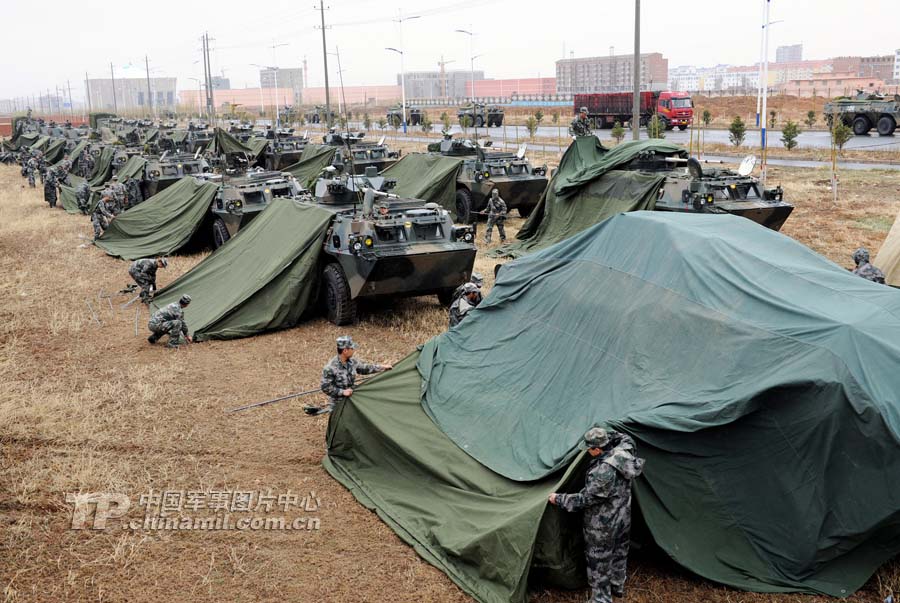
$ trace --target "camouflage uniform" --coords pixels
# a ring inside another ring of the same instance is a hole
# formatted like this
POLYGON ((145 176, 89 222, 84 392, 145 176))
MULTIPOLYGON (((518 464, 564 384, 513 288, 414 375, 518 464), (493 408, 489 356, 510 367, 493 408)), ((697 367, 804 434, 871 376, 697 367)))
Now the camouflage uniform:
POLYGON ((81 156, 80 161, 82 176, 87 179, 90 178, 94 168, 94 159, 88 149, 85 149, 81 156))
POLYGON ((72 162, 67 158, 65 158, 59 162, 56 167, 58 179, 62 184, 70 185, 69 177, 69 173, 72 168, 72 162))
POLYGON ((115 201, 118 209, 118 213, 129 207, 127 204, 127 193, 124 185, 118 181, 114 181, 108 185, 111 195, 115 201))
POLYGON ((323 368, 320 390, 329 397, 328 409, 333 409, 337 403, 346 399, 342 392, 346 389, 354 389, 357 374, 369 374, 381 372, 385 369, 380 365, 361 362, 351 357, 346 363, 342 362, 340 356, 336 355, 323 368))
POLYGON ((127 193, 127 201, 128 207, 133 207, 144 201, 143 196, 137 179, 131 177, 126 181, 125 186, 127 193))
POLYGON ((38 168, 38 164, 37 160, 33 157, 28 159, 26 166, 26 172, 29 186, 32 188, 36 188, 35 179, 35 174, 38 168))
POLYGON ((129 274, 141 288, 140 297, 142 301, 149 301, 151 290, 156 290, 156 281, 158 265, 156 258, 145 258, 134 261, 129 268, 129 274))
POLYGON ((77 188, 75 194, 78 208, 83 214, 88 215, 90 208, 91 190, 88 181, 84 180, 77 188))
POLYGON ((885 277, 882 271, 870 263, 869 251, 865 248, 859 248, 854 252, 853 257, 856 267, 853 271, 853 273, 866 279, 881 284, 885 284, 885 277))
POLYGON ((110 206, 113 203, 110 199, 106 198, 99 201, 91 216, 91 221, 93 226, 95 239, 99 238, 103 232, 109 227, 109 223, 115 216, 115 214, 110 206))
POLYGON ((56 171, 52 169, 48 169, 44 181, 44 199, 47 201, 51 208, 55 208, 57 200, 57 176, 56 171))
POLYGON ((469 311, 475 308, 477 304, 470 301, 467 296, 464 295, 455 300, 451 305, 449 311, 449 327, 453 327, 459 324, 465 318, 469 311))
MULTIPOLYGON (((556 505, 569 512, 583 510, 583 527, 588 580, 592 590, 591 603, 611 603, 613 595, 623 597, 628 552, 630 541, 631 511, 631 492, 632 482, 642 471, 644 460, 634 456, 634 442, 630 436, 612 433, 609 442, 609 449, 591 460, 585 479, 585 486, 580 492, 569 494, 556 494, 556 505)), ((592 429, 588 434, 603 430, 592 429)))
POLYGON ((575 117, 570 124, 569 133, 572 136, 590 136, 592 132, 588 123, 587 119, 581 119, 580 115, 575 117))
POLYGON ((486 207, 488 215, 484 241, 487 245, 491 242, 493 227, 496 225, 502 243, 506 241, 505 227, 504 226, 507 215, 507 207, 504 201, 492 191, 492 195, 489 199, 486 207))
POLYGON ((173 302, 155 312, 151 317, 148 323, 148 327, 152 334, 148 340, 152 343, 156 343, 165 333, 169 335, 168 347, 177 347, 180 342, 181 335, 187 336, 189 332, 188 327, 184 318, 184 309, 179 302, 173 302))

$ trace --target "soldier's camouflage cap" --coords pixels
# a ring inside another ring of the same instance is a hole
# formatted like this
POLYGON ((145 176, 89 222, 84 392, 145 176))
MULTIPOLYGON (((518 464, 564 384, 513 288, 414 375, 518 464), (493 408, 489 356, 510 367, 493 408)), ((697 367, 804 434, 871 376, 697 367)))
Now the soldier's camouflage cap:
POLYGON ((471 275, 470 282, 475 284, 476 286, 480 288, 483 286, 484 278, 482 274, 474 271, 471 275))
POLYGON ((168 262, 167 258, 163 257, 159 257, 161 258, 158 258, 163 268, 167 268, 168 264, 168 262))
POLYGON ((864 263, 868 263, 870 259, 870 255, 868 250, 864 247, 861 247, 854 251, 852 258, 856 264, 864 263))
POLYGON ((349 348, 352 349, 357 349, 358 345, 353 341, 351 336, 341 336, 336 339, 337 349, 341 350, 349 348))
POLYGON ((464 294, 477 293, 479 290, 478 286, 475 283, 469 282, 464 284, 463 289, 464 294))
POLYGON ((588 113, 588 111, 587 107, 581 107, 579 111, 579 113, 588 113))
POLYGON ((188 305, 191 303, 192 299, 190 295, 185 294, 184 293, 179 300, 180 305, 188 305))
POLYGON ((607 430, 599 427, 596 427, 589 430, 584 434, 582 442, 579 443, 579 449, 584 450, 592 448, 601 448, 607 445, 610 440, 607 430))

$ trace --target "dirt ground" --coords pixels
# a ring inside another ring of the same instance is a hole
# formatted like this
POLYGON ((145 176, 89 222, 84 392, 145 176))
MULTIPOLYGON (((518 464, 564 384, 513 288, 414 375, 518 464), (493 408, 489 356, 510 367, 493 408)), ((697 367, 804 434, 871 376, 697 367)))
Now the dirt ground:
MULTIPOLYGON (((130 298, 115 293, 128 283, 127 264, 85 244, 92 231, 86 218, 48 209, 37 190, 26 189, 15 168, 0 166, 0 581, 5 602, 125 601, 354 601, 464 602, 470 600, 442 573, 425 562, 321 469, 327 418, 305 416, 302 404, 321 401, 317 395, 232 415, 223 412, 230 407, 318 386, 321 367, 333 354, 334 338, 347 332, 361 343, 360 358, 393 363, 446 326, 446 314, 435 298, 418 298, 364 310, 359 325, 340 329, 319 318, 290 330, 235 341, 202 343, 171 351, 146 343, 146 309, 119 306, 130 298), (308 497, 315 505, 268 513, 293 518, 316 516, 319 529, 281 530, 152 530, 127 525, 144 517, 140 495, 164 492, 202 492, 211 506, 214 493, 255 492, 308 497), (66 493, 112 492, 129 496, 132 506, 124 518, 111 520, 106 530, 72 529, 73 511, 66 493)), ((772 180, 781 182, 797 208, 783 231, 847 267, 854 247, 867 244, 874 256, 900 206, 900 172, 846 173, 838 205, 833 204, 820 171, 773 171, 772 180)), ((696 603, 825 602, 823 597, 751 594, 730 589, 696 577, 656 552, 633 553, 626 603, 696 603)), ((850 602, 881 601, 890 589, 900 590, 900 563, 885 566, 850 602)), ((203 255, 174 256, 158 280, 163 286, 199 262, 203 255)), ((545 603, 582 601, 586 593, 550 590, 534 592, 530 600, 545 603)), ((477 266, 491 284, 493 260, 479 259, 477 266)), ((514 232, 522 222, 514 218, 509 227, 514 232)))

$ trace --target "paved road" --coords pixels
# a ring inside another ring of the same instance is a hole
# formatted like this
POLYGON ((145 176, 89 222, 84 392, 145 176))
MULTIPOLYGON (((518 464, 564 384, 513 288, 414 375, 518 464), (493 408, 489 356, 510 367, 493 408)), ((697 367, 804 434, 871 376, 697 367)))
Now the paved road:
MULTIPOLYGON (((506 140, 503 136, 503 128, 490 128, 488 132, 494 141, 494 147, 512 151, 528 139, 524 127, 518 126, 519 140, 516 139, 516 128, 509 125, 506 129, 506 140)), ((879 162, 875 163, 838 161, 838 169, 862 170, 873 169, 900 170, 900 163, 879 162)), ((830 162, 825 161, 782 159, 769 158, 769 164, 775 166, 809 168, 830 167, 830 162)), ((690 130, 683 132, 677 131, 666 132, 666 140, 685 145, 689 143, 690 130)), ((558 143, 529 143, 528 148, 539 151, 557 154, 561 149, 558 143)), ((896 140, 892 147, 878 147, 878 150, 891 150, 900 151, 900 137, 872 137, 860 136, 852 140, 896 140)), ((411 129, 407 140, 415 142, 428 143, 437 141, 423 136, 415 136, 415 130, 411 129)), ((736 164, 740 161, 739 157, 705 156, 706 159, 723 161, 736 164)), ((754 144, 742 146, 737 152, 758 153, 758 138, 754 144)), ((727 143, 727 130, 707 130, 708 137, 706 141, 712 143, 712 132, 723 133, 727 143)), ((603 140, 611 140, 608 130, 594 131, 603 140)), ((555 137, 555 128, 542 127, 540 136, 550 136, 551 129, 555 137)), ((376 130, 366 137, 376 142, 380 135, 376 130)), ((821 134, 828 141, 828 132, 811 132, 809 136, 814 137, 821 134)), ((563 148, 570 143, 564 132, 560 140, 563 148)), ((351 123, 351 130, 363 128, 361 124, 351 123)), ((313 126, 309 126, 310 133, 322 130, 313 126)), ((455 126, 450 133, 460 134, 461 130, 455 126)), ((479 137, 483 136, 484 129, 479 129, 479 137)), ((642 138, 646 138, 645 132, 641 131, 642 138)), ((475 132, 469 129, 469 137, 475 132)), ((758 137, 757 131, 751 134, 758 137)), ((851 148, 849 144, 844 148, 851 148)))

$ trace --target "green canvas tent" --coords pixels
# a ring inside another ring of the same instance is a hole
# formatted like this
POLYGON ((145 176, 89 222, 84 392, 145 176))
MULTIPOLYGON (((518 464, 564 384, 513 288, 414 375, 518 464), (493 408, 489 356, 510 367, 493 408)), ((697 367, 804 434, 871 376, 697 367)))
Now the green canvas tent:
POLYGON ((577 137, 566 151, 558 168, 535 208, 516 236, 517 240, 488 253, 493 257, 518 257, 547 247, 574 235, 595 224, 623 211, 650 210, 654 208, 658 191, 664 181, 664 176, 617 170, 646 152, 670 156, 687 157, 682 147, 659 140, 651 140, 623 143, 610 150, 604 147, 596 137, 577 137))
POLYGON ((42 135, 36 139, 34 143, 30 145, 30 149, 34 151, 44 151, 49 143, 51 137, 42 135))
POLYGON ((194 340, 240 338, 271 330, 293 327, 315 306, 318 293, 318 264, 325 233, 333 218, 334 213, 313 205, 300 203, 287 199, 275 198, 268 207, 225 245, 219 248, 190 271, 159 292, 154 298, 151 306, 158 308, 178 300, 182 294, 190 294, 194 301, 185 309, 185 317, 194 340))
MULTIPOLYGON (((86 140, 80 140, 72 150, 69 154, 69 158, 73 165, 77 162, 85 148, 91 143, 86 140)), ((56 163, 63 160, 63 155, 60 156, 56 163)))
POLYGON ((116 217, 107 229, 95 243, 109 254, 129 260, 171 254, 188 245, 201 228, 202 223, 209 215, 209 208, 217 192, 217 185, 187 177, 179 180, 169 187, 116 217))
POLYGON ((330 165, 337 149, 336 147, 328 145, 315 145, 307 144, 304 148, 299 161, 292 165, 284 168, 280 171, 291 173, 303 187, 309 188, 318 177, 326 166, 330 165))
POLYGON ((222 128, 215 127, 214 134, 208 150, 215 155, 222 155, 241 154, 250 157, 255 156, 253 151, 250 147, 246 146, 222 128))
POLYGON ((129 178, 133 177, 139 180, 143 180, 143 173, 147 163, 146 159, 139 155, 132 155, 127 161, 116 173, 119 182, 124 183, 129 178))
POLYGON ((51 165, 62 159, 65 153, 67 139, 63 138, 51 138, 48 142, 47 146, 44 152, 44 158, 46 163, 51 165))
POLYGON ((636 502, 655 542, 677 562, 707 578, 738 588, 763 592, 800 591, 848 597, 885 561, 900 552, 900 494, 894 485, 900 472, 900 292, 855 276, 785 236, 735 216, 642 212, 619 214, 567 240, 503 266, 490 296, 459 325, 425 344, 411 373, 408 363, 362 387, 331 417, 326 468, 430 561, 481 602, 523 601, 529 575, 545 584, 577 584, 579 574, 578 518, 543 504, 548 491, 577 489, 582 459, 574 445, 592 425, 606 425, 633 435, 646 462, 644 475, 635 482, 636 502), (462 382, 479 382, 479 388, 459 388, 462 382))
MULTIPOLYGON (((67 213, 74 215, 82 214, 78 208, 75 191, 84 179, 70 173, 69 178, 71 186, 60 184, 60 189, 59 200, 60 204, 67 213)), ((92 190, 90 204, 92 209, 99 199, 94 191, 92 190)))
POLYGON ((259 157, 265 150, 268 144, 268 140, 263 137, 250 137, 244 144, 252 153, 253 157, 259 158, 259 157))
POLYGON ((455 215, 456 178, 459 167, 462 162, 461 158, 443 156, 434 154, 411 153, 406 155, 398 162, 384 170, 383 176, 397 179, 397 185, 391 192, 402 197, 418 199, 437 203, 455 215))
POLYGON ((107 145, 102 148, 101 153, 95 164, 94 169, 89 180, 91 187, 99 187, 106 183, 111 178, 113 170, 112 164, 116 150, 114 146, 107 145))

